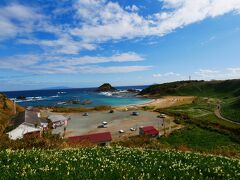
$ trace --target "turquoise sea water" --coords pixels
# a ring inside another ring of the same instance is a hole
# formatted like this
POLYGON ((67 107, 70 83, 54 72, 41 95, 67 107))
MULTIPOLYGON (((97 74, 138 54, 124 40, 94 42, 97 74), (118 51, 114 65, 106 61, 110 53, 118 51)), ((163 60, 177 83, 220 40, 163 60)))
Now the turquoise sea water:
MULTIPOLYGON (((17 103, 22 106, 39 106, 50 107, 54 106, 63 107, 80 107, 78 106, 87 107, 94 107, 100 105, 118 106, 134 104, 139 104, 146 103, 152 100, 149 99, 136 97, 134 94, 129 93, 117 93, 113 94, 109 93, 97 93, 95 88, 85 88, 83 89, 71 89, 43 90, 23 91, 5 92, 6 95, 17 103), (85 105, 77 104, 65 103, 70 100, 79 100, 81 103, 87 100, 92 101, 92 104, 85 105), (24 100, 18 100, 17 97, 19 96, 24 96, 27 98, 24 100)), ((132 86, 130 87, 121 87, 117 88, 122 92, 123 92, 127 89, 132 88, 141 90, 147 86, 132 86)))

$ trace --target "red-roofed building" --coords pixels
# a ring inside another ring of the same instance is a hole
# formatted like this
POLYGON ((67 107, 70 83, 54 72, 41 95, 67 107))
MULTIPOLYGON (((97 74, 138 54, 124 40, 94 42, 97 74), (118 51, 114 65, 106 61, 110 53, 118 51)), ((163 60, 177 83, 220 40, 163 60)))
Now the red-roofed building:
POLYGON ((78 136, 69 137, 68 140, 71 143, 90 142, 90 143, 99 144, 105 144, 111 141, 112 139, 111 133, 109 132, 105 132, 103 133, 90 134, 86 135, 78 136))
POLYGON ((139 134, 142 135, 150 135, 154 137, 159 135, 159 131, 158 130, 153 127, 155 126, 147 126, 143 127, 140 127, 139 130, 139 134))

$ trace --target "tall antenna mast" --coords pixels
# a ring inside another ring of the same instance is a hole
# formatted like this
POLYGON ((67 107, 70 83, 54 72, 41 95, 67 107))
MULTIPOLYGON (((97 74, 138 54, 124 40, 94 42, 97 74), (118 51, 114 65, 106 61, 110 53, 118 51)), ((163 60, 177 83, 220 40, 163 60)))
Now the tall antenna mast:
POLYGON ((13 110, 14 112, 12 113, 16 114, 16 104, 15 100, 13 100, 14 106, 13 110))

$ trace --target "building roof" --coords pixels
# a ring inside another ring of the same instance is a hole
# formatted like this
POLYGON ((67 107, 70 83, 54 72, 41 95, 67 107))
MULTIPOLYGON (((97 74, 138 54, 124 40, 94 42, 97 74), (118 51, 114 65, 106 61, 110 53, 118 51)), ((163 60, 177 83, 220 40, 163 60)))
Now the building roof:
POLYGON ((140 128, 143 130, 144 134, 153 135, 158 135, 159 133, 160 132, 156 129, 155 128, 154 126, 147 126, 140 128))
POLYGON ((110 132, 105 132, 103 133, 90 134, 88 135, 76 136, 70 137, 68 138, 69 142, 74 143, 83 142, 83 141, 87 142, 96 143, 101 143, 108 142, 112 140, 112 137, 110 132))
POLYGON ((26 108, 28 111, 40 112, 40 109, 35 107, 29 106, 26 108))
POLYGON ((36 125, 36 124, 39 125, 40 121, 39 116, 38 118, 38 113, 34 111, 32 111, 26 110, 25 113, 25 118, 24 122, 29 124, 36 125))
POLYGON ((15 129, 7 133, 9 136, 9 138, 14 140, 23 138, 23 135, 27 133, 40 131, 42 129, 33 127, 23 124, 22 124, 15 129))
POLYGON ((53 122, 56 122, 68 120, 69 119, 62 115, 50 115, 49 117, 48 115, 48 119, 53 122))

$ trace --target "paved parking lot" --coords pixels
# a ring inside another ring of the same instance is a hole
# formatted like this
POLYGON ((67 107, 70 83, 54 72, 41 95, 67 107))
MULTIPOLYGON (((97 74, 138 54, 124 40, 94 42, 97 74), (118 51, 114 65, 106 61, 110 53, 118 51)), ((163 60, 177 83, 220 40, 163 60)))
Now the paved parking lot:
MULTIPOLYGON (((124 138, 125 136, 138 135, 138 130, 140 126, 146 126, 153 125, 156 129, 160 128, 161 131, 162 127, 162 120, 157 117, 159 114, 154 112, 144 111, 136 111, 140 114, 137 116, 132 116, 132 111, 115 111, 114 113, 110 113, 107 111, 100 112, 89 112, 89 116, 83 116, 83 113, 76 113, 66 114, 64 115, 72 117, 68 124, 66 133, 66 137, 86 134, 100 132, 104 132, 108 131, 111 132, 114 140, 118 140, 120 138, 124 138), (100 126, 104 120, 108 123, 107 128, 98 128, 99 124, 100 126), (130 131, 130 128, 135 128, 137 131, 130 131), (121 129, 125 132, 121 134, 118 132, 121 129)), ((60 127, 56 129, 55 128, 54 133, 63 133, 63 127, 60 127)), ((169 122, 170 118, 167 118, 166 122, 169 122)))

